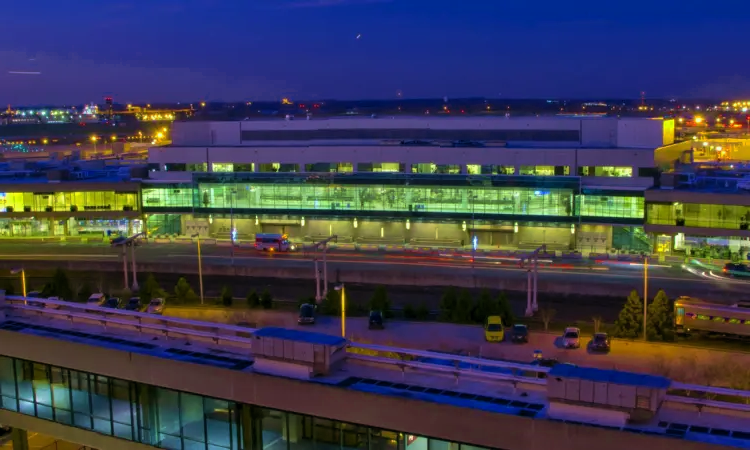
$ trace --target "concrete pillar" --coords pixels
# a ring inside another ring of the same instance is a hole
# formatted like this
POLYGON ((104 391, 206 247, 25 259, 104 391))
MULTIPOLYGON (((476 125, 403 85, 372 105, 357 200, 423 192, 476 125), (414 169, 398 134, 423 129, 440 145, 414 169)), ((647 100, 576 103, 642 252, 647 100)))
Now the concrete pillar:
POLYGON ((28 438, 27 431, 22 429, 13 428, 11 433, 11 437, 13 446, 13 450, 29 450, 28 438))
POLYGON ((69 223, 71 219, 72 218, 65 218, 65 220, 63 222, 63 231, 65 237, 70 236, 69 223))

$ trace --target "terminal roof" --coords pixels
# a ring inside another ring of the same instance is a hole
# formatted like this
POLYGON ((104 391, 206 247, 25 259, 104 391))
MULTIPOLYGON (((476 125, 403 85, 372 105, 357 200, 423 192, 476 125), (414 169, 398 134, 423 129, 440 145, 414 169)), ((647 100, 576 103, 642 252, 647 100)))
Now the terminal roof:
POLYGON ((254 334, 257 337, 268 337, 323 345, 336 346, 346 344, 346 339, 339 337, 320 333, 281 328, 279 327, 266 327, 256 331, 254 334))

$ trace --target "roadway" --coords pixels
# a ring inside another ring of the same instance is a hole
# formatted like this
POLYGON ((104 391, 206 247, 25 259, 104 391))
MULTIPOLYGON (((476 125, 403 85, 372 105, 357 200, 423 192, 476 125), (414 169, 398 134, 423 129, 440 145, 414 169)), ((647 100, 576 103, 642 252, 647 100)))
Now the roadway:
MULTIPOLYGON (((397 269, 410 272, 437 275, 444 273, 473 275, 521 280, 526 278, 526 269, 520 267, 515 259, 505 258, 477 257, 472 264, 471 258, 409 255, 377 252, 332 251, 328 256, 329 277, 337 271, 372 271, 397 269)), ((592 284, 611 286, 613 293, 618 296, 634 288, 641 290, 643 277, 643 266, 637 263, 580 261, 576 262, 548 261, 541 265, 539 279, 549 283, 579 283, 583 286, 592 284)), ((693 295, 717 301, 737 301, 737 295, 747 295, 749 282, 706 276, 669 265, 651 264, 649 268, 649 291, 655 292, 663 288, 670 296, 693 295)), ((118 250, 104 245, 43 243, 35 244, 4 244, 0 245, 0 260, 31 261, 91 261, 114 262, 120 260, 118 250)), ((275 254, 259 253, 253 249, 235 248, 232 256, 232 249, 227 247, 203 245, 202 249, 203 265, 230 265, 255 267, 310 268, 312 273, 311 256, 303 253, 275 254)), ((143 263, 184 263, 197 260, 196 248, 192 245, 178 244, 152 244, 143 244, 137 248, 137 261, 143 263)))

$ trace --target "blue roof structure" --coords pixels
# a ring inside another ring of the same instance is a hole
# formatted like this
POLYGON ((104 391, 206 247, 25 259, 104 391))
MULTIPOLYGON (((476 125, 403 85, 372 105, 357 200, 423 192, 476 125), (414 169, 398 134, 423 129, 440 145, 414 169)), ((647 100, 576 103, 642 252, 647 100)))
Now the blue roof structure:
POLYGON ((321 333, 302 331, 277 327, 266 327, 253 332, 256 337, 265 337, 283 339, 323 345, 335 346, 339 345, 346 344, 347 340, 342 337, 334 336, 321 333))
POLYGON ((565 364, 558 364, 550 369, 547 376, 552 377, 573 378, 595 382, 603 382, 615 384, 660 389, 665 389, 669 388, 671 384, 671 380, 665 377, 635 373, 576 366, 565 364))

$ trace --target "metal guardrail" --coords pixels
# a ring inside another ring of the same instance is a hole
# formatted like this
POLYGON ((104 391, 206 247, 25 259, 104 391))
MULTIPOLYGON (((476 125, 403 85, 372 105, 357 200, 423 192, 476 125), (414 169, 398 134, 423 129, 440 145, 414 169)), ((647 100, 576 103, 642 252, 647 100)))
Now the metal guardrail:
POLYGON ((213 342, 214 344, 229 343, 251 346, 252 342, 251 336, 255 329, 232 325, 168 317, 159 315, 70 302, 14 296, 6 296, 6 302, 13 310, 20 311, 25 315, 38 316, 49 316, 67 320, 71 323, 92 324, 100 325, 106 328, 118 328, 145 334, 157 334, 175 338, 199 338, 213 342))

